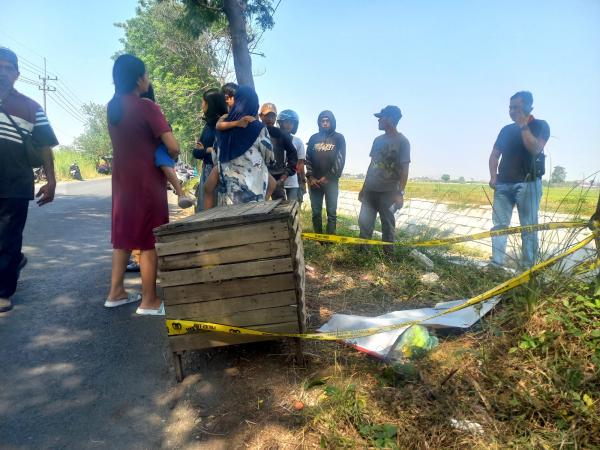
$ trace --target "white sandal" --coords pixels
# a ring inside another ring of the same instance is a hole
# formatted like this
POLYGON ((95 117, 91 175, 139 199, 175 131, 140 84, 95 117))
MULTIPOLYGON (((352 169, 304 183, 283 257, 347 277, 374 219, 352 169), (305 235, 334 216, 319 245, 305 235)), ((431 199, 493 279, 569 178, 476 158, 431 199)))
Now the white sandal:
POLYGON ((104 304, 104 307, 109 308, 119 307, 120 306, 135 302, 140 301, 142 297, 140 293, 129 293, 127 298, 116 300, 111 300, 107 298, 104 304))
POLYGON ((141 315, 145 315, 164 316, 165 314, 164 303, 161 303, 160 307, 158 309, 144 308, 138 307, 136 311, 136 314, 141 315))

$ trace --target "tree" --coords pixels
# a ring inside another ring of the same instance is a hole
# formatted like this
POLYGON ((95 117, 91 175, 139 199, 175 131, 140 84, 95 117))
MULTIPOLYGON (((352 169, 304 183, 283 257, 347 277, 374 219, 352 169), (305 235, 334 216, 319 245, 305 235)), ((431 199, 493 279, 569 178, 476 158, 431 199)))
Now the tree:
POLYGON ((444 174, 441 176, 441 180, 445 182, 449 182, 451 177, 450 176, 449 174, 444 174))
POLYGON ((183 0, 187 10, 187 17, 190 29, 193 33, 212 25, 227 20, 236 77, 238 84, 254 87, 252 68, 252 62, 250 54, 250 46, 256 47, 260 36, 254 34, 248 26, 248 22, 254 21, 255 26, 262 31, 272 28, 274 24, 273 17, 274 11, 271 0, 183 0))
POLYGON ((461 176, 458 178, 458 182, 461 183, 465 183, 466 181, 464 177, 465 176, 461 176))
POLYGON ((84 132, 74 140, 74 144, 75 150, 79 151, 88 156, 96 162, 99 162, 101 156, 112 156, 112 146, 108 130, 106 107, 107 106, 93 103, 84 104, 82 108, 86 121, 84 127, 84 132))
POLYGON ((225 22, 215 22, 192 32, 189 26, 186 7, 178 0, 141 0, 136 12, 136 17, 115 25, 123 29, 125 36, 121 40, 123 47, 122 53, 133 53, 144 61, 155 91, 156 98, 182 147, 182 159, 188 160, 189 156, 185 150, 189 149, 201 130, 201 100, 203 92, 208 88, 220 86, 227 74, 227 54, 229 47, 229 38, 225 22))
POLYGON ((564 183, 566 179, 566 170, 564 167, 560 166, 555 166, 551 174, 550 181, 552 183, 557 183, 555 184, 564 183))

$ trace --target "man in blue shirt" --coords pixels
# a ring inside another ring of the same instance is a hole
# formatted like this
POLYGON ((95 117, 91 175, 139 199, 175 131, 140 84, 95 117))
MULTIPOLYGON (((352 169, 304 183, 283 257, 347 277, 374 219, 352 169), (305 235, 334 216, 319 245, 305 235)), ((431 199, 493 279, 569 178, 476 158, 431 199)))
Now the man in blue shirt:
MULTIPOLYGON (((538 213, 542 192, 541 176, 544 172, 543 150, 550 135, 548 122, 534 118, 531 113, 533 108, 533 95, 528 91, 519 91, 510 98, 509 114, 514 123, 502 127, 489 158, 490 186, 494 190, 493 213, 493 230, 509 227, 514 207, 516 205, 521 226, 538 224, 538 213)), ((538 256, 538 245, 537 232, 522 232, 522 265, 527 268, 534 265, 538 256)), ((506 254, 507 236, 492 237, 492 265, 503 266, 506 254)))

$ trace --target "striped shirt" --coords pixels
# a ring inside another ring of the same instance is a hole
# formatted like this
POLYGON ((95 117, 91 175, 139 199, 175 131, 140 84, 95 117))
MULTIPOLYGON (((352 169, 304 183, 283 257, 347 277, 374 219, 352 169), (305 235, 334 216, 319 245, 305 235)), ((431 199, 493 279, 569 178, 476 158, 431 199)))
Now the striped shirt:
POLYGON ((27 160, 25 149, 21 135, 30 134, 37 148, 52 147, 58 144, 57 140, 44 111, 36 102, 13 89, 0 104, 0 198, 33 198, 33 172, 27 160), (20 130, 13 125, 7 114, 9 114, 20 130))

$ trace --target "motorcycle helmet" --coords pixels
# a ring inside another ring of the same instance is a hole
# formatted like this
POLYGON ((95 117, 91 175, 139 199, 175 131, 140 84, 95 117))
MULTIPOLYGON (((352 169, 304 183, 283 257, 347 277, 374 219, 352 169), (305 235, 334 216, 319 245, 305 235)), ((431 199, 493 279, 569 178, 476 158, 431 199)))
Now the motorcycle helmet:
POLYGON ((287 121, 291 121, 293 123, 292 134, 295 134, 297 131, 299 123, 299 117, 298 115, 295 111, 287 109, 289 110, 284 110, 280 112, 277 118, 277 120, 280 124, 281 126, 281 122, 287 121))

